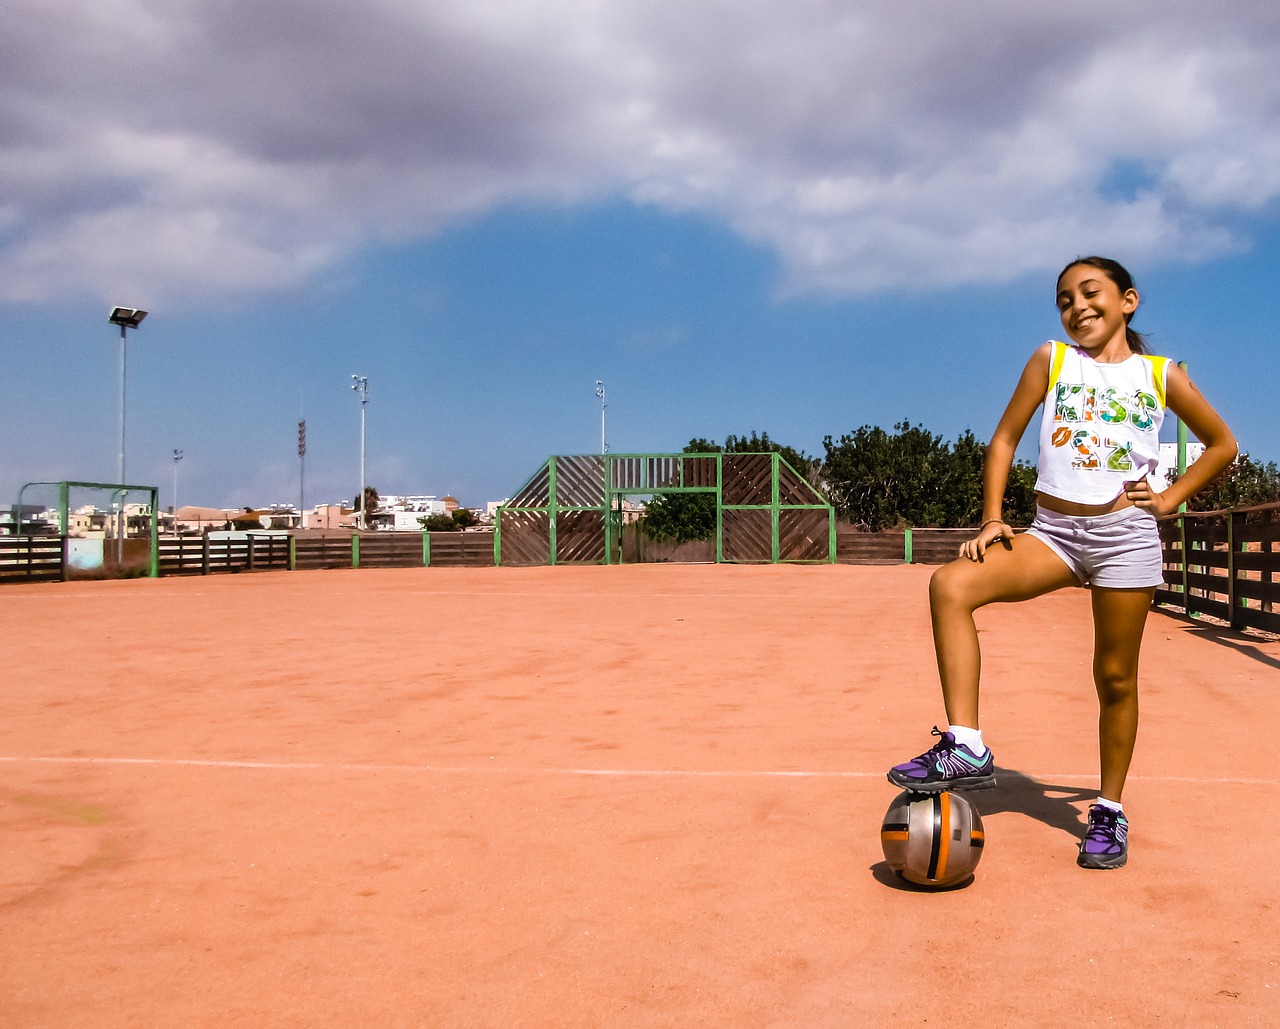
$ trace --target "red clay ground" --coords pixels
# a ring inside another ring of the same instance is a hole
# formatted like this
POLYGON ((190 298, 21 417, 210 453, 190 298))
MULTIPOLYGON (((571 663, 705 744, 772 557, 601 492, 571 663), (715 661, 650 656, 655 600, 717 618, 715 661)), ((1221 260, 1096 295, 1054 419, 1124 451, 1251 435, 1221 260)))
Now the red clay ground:
POLYGON ((1080 590, 982 614, 988 674, 984 726, 1004 771, 999 791, 979 797, 988 844, 974 884, 942 895, 905 891, 885 872, 877 835, 893 790, 883 769, 923 749, 940 714, 927 626, 927 568, 642 566, 619 568, 361 570, 7 587, 0 591, 5 679, 0 740, 0 1021, 6 1026, 876 1026, 970 1022, 990 1026, 1277 1025, 1280 996, 1275 727, 1280 709, 1280 645, 1153 614, 1146 639, 1143 726, 1126 801, 1133 822, 1131 863, 1121 872, 1083 872, 1073 863, 1081 813, 1096 787, 1088 602, 1080 590))

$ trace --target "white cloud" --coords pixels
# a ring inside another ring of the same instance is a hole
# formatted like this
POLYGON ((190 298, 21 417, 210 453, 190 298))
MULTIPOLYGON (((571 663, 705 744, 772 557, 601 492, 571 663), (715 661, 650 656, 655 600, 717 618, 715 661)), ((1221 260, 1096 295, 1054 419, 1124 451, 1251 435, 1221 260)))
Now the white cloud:
POLYGON ((934 285, 1055 267, 1071 252, 1108 248, 1131 259, 1198 259, 1247 244, 1225 227, 1280 196, 1280 19, 1268 7, 1230 0, 1208 21, 1199 3, 1159 2, 1062 8, 994 0, 881 4, 810 0, 569 0, 517 6, 503 0, 370 0, 358 16, 322 0, 16 0, 0 13, 0 297, 35 300, 64 295, 210 298, 291 287, 378 240, 415 238, 512 200, 575 204, 614 195, 715 217, 779 253, 787 290, 849 292, 934 285), (1141 166, 1144 174, 1128 195, 1107 189, 1116 169, 1141 166))

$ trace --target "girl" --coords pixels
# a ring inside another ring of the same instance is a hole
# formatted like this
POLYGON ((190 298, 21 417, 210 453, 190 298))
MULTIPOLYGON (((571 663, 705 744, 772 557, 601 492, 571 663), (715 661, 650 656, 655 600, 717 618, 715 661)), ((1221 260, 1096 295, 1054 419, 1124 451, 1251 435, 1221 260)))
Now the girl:
POLYGON ((1073 584, 1090 586, 1095 629, 1094 678, 1099 701, 1100 795, 1091 808, 1077 863, 1086 868, 1118 868, 1126 862, 1128 824, 1120 801, 1134 746, 1138 716, 1137 670, 1143 628, 1163 568, 1156 516, 1171 513, 1220 474, 1237 455, 1236 443, 1228 427, 1178 366, 1166 358, 1149 355, 1143 337, 1128 326, 1140 302, 1132 278, 1120 264, 1105 258, 1087 257, 1069 263, 1057 280, 1057 306, 1070 343, 1046 342, 1029 360, 985 455, 983 521, 976 537, 960 547, 960 558, 936 571, 929 586, 933 633, 949 729, 927 753, 889 770, 890 782, 913 792, 934 793, 949 789, 989 789, 995 785, 993 756, 982 740, 978 712, 980 656, 973 611, 990 603, 1026 600, 1073 584), (1036 410, 1042 406, 1036 516, 1030 530, 1017 537, 1002 517, 1002 500, 1017 445, 1036 410), (1160 426, 1167 406, 1206 445, 1203 454, 1171 487, 1158 491, 1147 479, 1158 463, 1160 426))

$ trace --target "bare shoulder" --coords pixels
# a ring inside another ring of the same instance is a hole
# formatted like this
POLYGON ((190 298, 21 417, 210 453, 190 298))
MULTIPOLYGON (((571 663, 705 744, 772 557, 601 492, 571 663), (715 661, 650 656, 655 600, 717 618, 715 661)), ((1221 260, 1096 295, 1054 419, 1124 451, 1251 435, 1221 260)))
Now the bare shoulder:
POLYGON ((1183 420, 1199 440, 1208 446, 1216 444, 1225 447, 1235 447, 1234 437, 1219 414, 1191 380, 1184 368, 1171 361, 1168 368, 1166 384, 1166 400, 1169 410, 1183 420))
POLYGON ((1054 348, 1055 344, 1050 340, 1038 347, 1029 358, 1023 370, 1020 387, 1042 387, 1039 392, 1043 393, 1043 388, 1047 388, 1054 348))

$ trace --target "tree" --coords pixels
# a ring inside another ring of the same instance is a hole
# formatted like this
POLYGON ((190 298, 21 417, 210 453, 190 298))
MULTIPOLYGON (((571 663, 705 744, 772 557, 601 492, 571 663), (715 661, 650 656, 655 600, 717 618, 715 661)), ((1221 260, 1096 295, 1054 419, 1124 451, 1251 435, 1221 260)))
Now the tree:
MULTIPOLYGON (((978 525, 982 511, 982 470, 987 445, 967 429, 953 445, 921 427, 904 421, 896 425, 893 435, 876 426, 864 426, 835 442, 830 435, 823 440, 827 455, 822 471, 828 498, 841 517, 874 532, 897 525, 962 527, 978 525)), ((1005 519, 1015 525, 1029 524, 1034 514, 1034 468, 1018 461, 1011 470, 1004 500, 1005 519)))
POLYGON ((829 435, 823 439, 827 454, 823 467, 829 500, 841 517, 875 532, 898 524, 927 525, 936 520, 941 468, 948 456, 948 450, 940 437, 905 421, 895 426, 896 434, 891 435, 879 426, 863 426, 835 442, 829 435))
POLYGON ((435 514, 418 517, 418 522, 421 528, 425 531, 433 532, 456 531, 460 528, 450 514, 435 514))
POLYGON ((364 489, 364 505, 361 504, 361 498, 358 493, 353 501, 353 506, 358 513, 363 509, 368 511, 370 518, 377 510, 380 503, 380 497, 378 491, 374 487, 366 485, 364 489))
POLYGON ((1241 453, 1218 479, 1188 501, 1188 509, 1196 511, 1224 510, 1235 507, 1248 507, 1280 501, 1280 470, 1274 462, 1263 464, 1254 460, 1246 453, 1241 453))
POLYGON ((472 510, 460 508, 450 513, 422 516, 418 518, 418 523, 424 531, 436 532, 449 531, 461 531, 468 527, 478 524, 478 518, 472 510))

